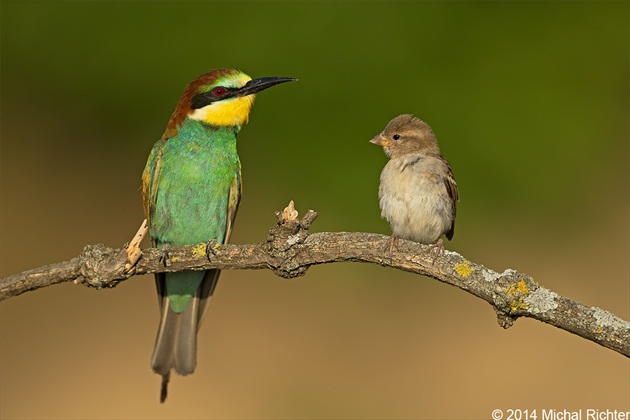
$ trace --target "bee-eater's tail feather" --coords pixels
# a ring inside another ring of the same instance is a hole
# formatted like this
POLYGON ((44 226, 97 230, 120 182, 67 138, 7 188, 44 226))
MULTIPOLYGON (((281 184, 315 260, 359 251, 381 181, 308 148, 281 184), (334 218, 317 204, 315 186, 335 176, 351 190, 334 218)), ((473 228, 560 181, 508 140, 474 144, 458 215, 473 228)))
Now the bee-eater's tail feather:
MULTIPOLYGON (((179 375, 187 375, 194 372, 196 365, 197 332, 206 307, 217 283, 220 270, 209 270, 204 277, 202 283, 186 308, 180 313, 173 312, 167 295, 162 296, 161 316, 159 328, 151 361, 151 368, 163 377, 160 401, 165 401, 170 372, 173 368, 179 375)), ((156 278, 158 285, 158 292, 163 293, 165 289, 163 285, 164 277, 156 278)))
POLYGON ((168 389, 168 385, 170 378, 170 372, 167 374, 162 376, 161 390, 160 393, 160 403, 164 403, 167 397, 168 389))
POLYGON ((198 312, 200 311, 200 301, 199 296, 195 295, 185 310, 180 313, 174 312, 170 307, 168 299, 164 299, 165 303, 162 309, 162 315, 151 362, 152 370, 161 375, 167 375, 173 368, 179 375, 187 375, 194 371, 196 364, 196 345, 198 312))
POLYGON ((205 275, 200 288, 199 308, 197 322, 197 329, 201 324, 202 320, 208 306, 209 301, 213 293, 219 278, 220 270, 216 269, 212 270, 208 270, 205 275))

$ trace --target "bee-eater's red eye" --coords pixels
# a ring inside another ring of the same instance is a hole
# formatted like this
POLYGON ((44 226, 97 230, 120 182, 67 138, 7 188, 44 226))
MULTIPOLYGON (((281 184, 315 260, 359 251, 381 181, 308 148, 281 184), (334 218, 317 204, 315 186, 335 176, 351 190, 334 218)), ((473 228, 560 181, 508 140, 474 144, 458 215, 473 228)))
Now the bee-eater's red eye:
POLYGON ((226 92, 225 88, 221 87, 215 87, 212 91, 215 96, 220 97, 224 96, 226 92))

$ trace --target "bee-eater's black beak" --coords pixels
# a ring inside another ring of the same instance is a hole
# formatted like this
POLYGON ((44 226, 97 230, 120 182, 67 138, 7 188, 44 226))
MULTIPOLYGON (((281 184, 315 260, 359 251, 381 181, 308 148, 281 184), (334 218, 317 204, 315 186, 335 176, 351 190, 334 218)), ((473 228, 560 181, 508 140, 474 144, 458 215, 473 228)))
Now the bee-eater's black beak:
POLYGON ((299 79, 287 77, 264 77, 262 78, 253 79, 249 81, 241 88, 236 92, 236 96, 245 96, 257 93, 270 87, 287 82, 296 81, 299 79))

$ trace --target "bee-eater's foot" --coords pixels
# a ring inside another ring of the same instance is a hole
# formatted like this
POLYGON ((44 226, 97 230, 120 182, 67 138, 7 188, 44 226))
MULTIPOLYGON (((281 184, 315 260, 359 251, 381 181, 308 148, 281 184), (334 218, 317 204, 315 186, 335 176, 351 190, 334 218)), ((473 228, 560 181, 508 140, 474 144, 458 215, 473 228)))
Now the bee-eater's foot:
POLYGON ((219 246, 220 245, 217 241, 216 239, 211 239, 207 242, 206 247, 206 256, 209 261, 211 261, 213 256, 217 256, 215 251, 219 246))
POLYGON ((160 250, 160 255, 159 260, 165 267, 170 265, 169 250, 170 252, 171 247, 170 243, 166 243, 164 244, 163 244, 160 250))
POLYGON ((430 251, 430 252, 435 254, 433 259, 432 262, 432 266, 433 266, 438 257, 439 257, 444 254, 444 247, 442 238, 439 238, 437 242, 435 244, 429 245, 430 251))

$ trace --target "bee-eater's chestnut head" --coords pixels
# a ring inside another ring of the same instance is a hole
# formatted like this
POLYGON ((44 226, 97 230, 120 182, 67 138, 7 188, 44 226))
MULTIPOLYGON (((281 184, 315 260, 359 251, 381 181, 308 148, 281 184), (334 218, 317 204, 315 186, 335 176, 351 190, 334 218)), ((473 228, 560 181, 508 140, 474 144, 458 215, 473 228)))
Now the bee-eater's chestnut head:
POLYGON ((281 83, 298 80, 293 78, 283 77, 269 77, 254 79, 240 71, 232 69, 216 69, 199 76, 188 84, 168 125, 165 135, 168 137, 176 132, 177 128, 187 117, 214 126, 241 126, 248 121, 249 114, 255 98, 256 93, 281 83))

